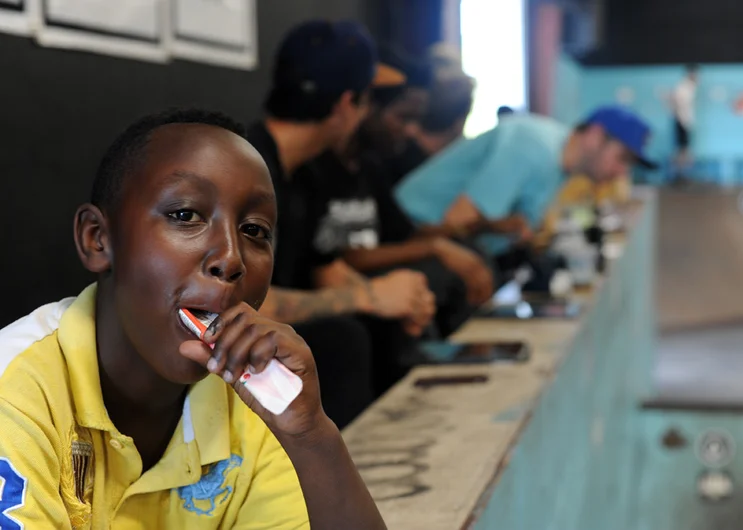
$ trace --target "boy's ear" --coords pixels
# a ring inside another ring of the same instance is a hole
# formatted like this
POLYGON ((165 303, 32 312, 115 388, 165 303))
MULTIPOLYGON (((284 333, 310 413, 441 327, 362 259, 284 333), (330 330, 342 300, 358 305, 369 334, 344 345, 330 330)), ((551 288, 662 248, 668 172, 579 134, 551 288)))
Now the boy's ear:
POLYGON ((106 218, 99 208, 91 204, 84 204, 77 209, 74 221, 74 238, 79 257, 84 267, 94 273, 102 273, 107 271, 111 268, 112 260, 112 253, 109 226, 106 218))

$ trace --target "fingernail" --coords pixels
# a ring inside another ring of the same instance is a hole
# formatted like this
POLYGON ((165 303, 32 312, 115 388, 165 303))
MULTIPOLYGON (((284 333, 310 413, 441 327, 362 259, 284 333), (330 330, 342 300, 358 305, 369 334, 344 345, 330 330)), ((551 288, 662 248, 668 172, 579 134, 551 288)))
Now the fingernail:
POLYGON ((222 320, 220 317, 216 317, 214 321, 210 325, 207 329, 204 334, 204 339, 208 339, 213 337, 222 327, 222 320))
POLYGON ((213 373, 217 371, 218 367, 218 363, 216 359, 212 358, 210 358, 207 364, 207 368, 209 371, 213 373))
POLYGON ((234 380, 234 376, 233 375, 229 370, 225 370, 222 377, 225 382, 229 384, 232 384, 234 380))

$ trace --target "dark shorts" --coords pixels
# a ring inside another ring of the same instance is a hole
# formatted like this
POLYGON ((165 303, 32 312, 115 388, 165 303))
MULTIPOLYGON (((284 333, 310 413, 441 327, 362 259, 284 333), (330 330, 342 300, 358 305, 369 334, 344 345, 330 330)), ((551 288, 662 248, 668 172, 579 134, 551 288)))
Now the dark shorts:
POLYGON ((690 143, 690 132, 688 128, 687 128, 677 120, 675 120, 675 134, 676 144, 678 148, 683 149, 688 148, 690 143))

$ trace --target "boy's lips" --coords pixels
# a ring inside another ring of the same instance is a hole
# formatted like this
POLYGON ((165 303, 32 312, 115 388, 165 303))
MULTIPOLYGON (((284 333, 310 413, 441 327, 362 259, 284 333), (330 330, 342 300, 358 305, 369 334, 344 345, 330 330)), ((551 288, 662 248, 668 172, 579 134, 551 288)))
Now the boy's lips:
POLYGON ((192 311, 199 311, 220 314, 237 303, 239 299, 238 293, 232 288, 220 285, 219 286, 213 285, 194 285, 192 288, 186 289, 186 293, 178 297, 177 302, 176 312, 182 308, 192 311))

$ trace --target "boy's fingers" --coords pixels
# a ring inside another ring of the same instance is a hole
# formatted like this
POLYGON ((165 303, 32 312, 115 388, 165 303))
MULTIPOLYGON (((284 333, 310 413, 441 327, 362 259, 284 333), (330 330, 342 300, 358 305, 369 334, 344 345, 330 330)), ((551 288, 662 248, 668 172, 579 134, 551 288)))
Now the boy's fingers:
POLYGON ((278 344, 276 330, 272 330, 259 338, 252 347, 250 351, 249 363, 254 369, 256 373, 260 373, 266 368, 268 364, 276 355, 278 351, 278 344))
POLYGON ((201 341, 195 340, 191 340, 182 343, 179 348, 179 353, 185 357, 209 369, 209 363, 212 358, 212 352, 210 348, 201 341))
POLYGON ((227 352, 225 369, 237 380, 248 367, 251 362, 251 351, 254 346, 255 342, 261 338, 260 330, 254 323, 246 328, 242 328, 242 333, 230 346, 227 352))
POLYGON ((249 316, 257 313, 254 309, 247 304, 239 304, 228 309, 215 318, 215 319, 205 332, 203 337, 206 342, 212 344, 216 342, 221 335, 224 329, 228 327, 233 320, 240 318, 244 315, 249 316))
POLYGON ((221 316, 217 316, 210 325, 205 332, 203 337, 206 342, 211 344, 211 343, 215 342, 224 327, 224 320, 221 316))
MULTIPOLYGON (((225 327, 217 338, 213 352, 213 357, 216 363, 216 368, 215 373, 221 373, 228 368, 227 366, 230 361, 230 353, 235 342, 238 341, 245 332, 244 313, 239 313, 228 321, 225 318, 225 327)), ((231 384, 228 374, 226 381, 231 384)), ((230 371, 233 376, 234 374, 230 371)))

